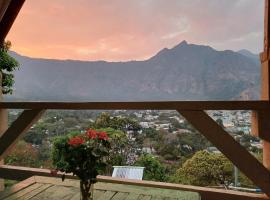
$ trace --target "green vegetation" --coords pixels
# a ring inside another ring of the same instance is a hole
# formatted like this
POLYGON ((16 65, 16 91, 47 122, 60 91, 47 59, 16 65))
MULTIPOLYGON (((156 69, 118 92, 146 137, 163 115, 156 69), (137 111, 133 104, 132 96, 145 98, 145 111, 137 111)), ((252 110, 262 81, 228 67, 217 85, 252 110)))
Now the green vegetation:
POLYGON ((142 154, 135 163, 136 167, 137 166, 145 167, 144 172, 143 179, 146 180, 158 181, 162 182, 167 180, 166 174, 165 171, 165 167, 161 164, 159 160, 152 155, 146 154, 142 154))
POLYGON ((213 154, 206 151, 199 151, 190 159, 187 160, 183 165, 183 166, 178 169, 176 174, 174 178, 174 181, 179 183, 195 185, 202 186, 227 185, 232 182, 232 177, 233 173, 232 170, 233 168, 232 163, 221 154, 213 154))
MULTIPOLYGON (((104 173, 106 175, 111 175, 113 166, 118 166, 133 165, 145 167, 144 176, 144 180, 165 181, 204 186, 212 186, 221 185, 226 187, 233 182, 233 164, 221 154, 217 153, 210 153, 204 150, 212 146, 207 140, 185 121, 181 121, 176 118, 170 118, 170 113, 163 113, 160 117, 156 111, 151 114, 164 120, 160 123, 170 123, 170 127, 166 129, 149 127, 142 128, 139 123, 142 121, 134 112, 127 112, 123 115, 116 113, 107 113, 84 111, 48 111, 39 122, 34 125, 5 161, 8 164, 32 167, 37 167, 52 168, 52 160, 50 154, 52 147, 53 138, 70 134, 78 134, 85 131, 89 127, 100 132, 106 132, 111 139, 111 148, 107 163, 108 165, 104 173)), ((259 155, 260 151, 254 147, 251 148, 250 141, 258 142, 258 139, 248 135, 235 133, 239 142, 255 154, 259 155)), ((254 185, 240 172, 239 179, 241 186, 248 187, 254 187, 254 185)), ((10 121, 14 120, 18 114, 12 111, 9 116, 10 121)), ((221 120, 217 121, 222 124, 221 120)))
POLYGON ((41 164, 38 158, 39 153, 38 152, 32 145, 23 141, 19 141, 18 143, 12 151, 5 159, 5 163, 8 164, 20 166, 35 167, 40 167, 41 165, 41 164))
POLYGON ((14 78, 13 71, 18 69, 19 65, 19 63, 12 57, 8 54, 8 52, 11 47, 11 43, 10 41, 6 41, 0 49, 0 71, 2 75, 2 93, 5 94, 12 94, 13 90, 12 88, 14 83, 14 78))

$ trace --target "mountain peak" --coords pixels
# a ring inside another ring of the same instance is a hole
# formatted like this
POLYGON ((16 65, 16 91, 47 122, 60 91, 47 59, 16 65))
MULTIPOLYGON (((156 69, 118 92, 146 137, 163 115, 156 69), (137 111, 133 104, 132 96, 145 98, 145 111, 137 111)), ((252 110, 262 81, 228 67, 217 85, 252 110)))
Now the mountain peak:
POLYGON ((188 46, 188 42, 185 40, 183 40, 183 41, 174 47, 175 48, 179 47, 183 47, 188 46))

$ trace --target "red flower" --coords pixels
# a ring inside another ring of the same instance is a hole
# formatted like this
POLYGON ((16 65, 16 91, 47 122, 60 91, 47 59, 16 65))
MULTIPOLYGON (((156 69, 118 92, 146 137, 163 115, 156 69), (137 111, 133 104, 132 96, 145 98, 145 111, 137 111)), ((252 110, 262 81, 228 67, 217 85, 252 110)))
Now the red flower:
POLYGON ((75 147, 85 143, 85 140, 82 138, 77 136, 72 138, 71 138, 68 143, 70 145, 75 147))
POLYGON ((98 139, 103 140, 108 140, 109 138, 106 132, 101 132, 99 133, 98 134, 98 139))
POLYGON ((90 139, 94 139, 97 138, 97 134, 99 134, 94 130, 90 129, 88 130, 87 130, 86 134, 90 139))

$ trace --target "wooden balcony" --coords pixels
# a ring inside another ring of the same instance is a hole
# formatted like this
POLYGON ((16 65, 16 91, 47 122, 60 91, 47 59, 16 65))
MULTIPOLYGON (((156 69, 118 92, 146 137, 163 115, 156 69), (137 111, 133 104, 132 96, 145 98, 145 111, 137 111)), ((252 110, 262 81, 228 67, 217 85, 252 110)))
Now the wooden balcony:
MULTIPOLYGON (((44 102, 0 102, 0 158, 1 160, 30 127, 41 117, 45 110, 50 109, 56 109, 75 110, 79 109, 98 110, 113 110, 117 109, 132 110, 176 110, 184 117, 229 159, 249 178, 259 187, 260 187, 265 194, 256 194, 190 186, 175 184, 146 181, 140 181, 117 179, 109 177, 99 176, 96 188, 96 199, 180 199, 184 191, 198 193, 202 200, 249 200, 270 199, 270 136, 269 131, 270 127, 269 123, 270 119, 270 72, 269 68, 270 20, 270 0, 265 0, 265 32, 264 51, 261 55, 262 67, 262 101, 206 101, 194 102, 178 101, 156 102, 44 102), (208 116, 205 110, 252 110, 254 114, 253 117, 253 126, 256 133, 264 142, 264 166, 247 151, 213 120, 208 116), (7 125, 6 109, 23 109, 24 111, 12 125, 7 129, 7 125), (116 186, 120 184, 125 185, 124 190, 116 186), (146 188, 152 188, 147 191, 156 191, 147 193, 146 188), (106 185, 106 189, 102 188, 106 185)), ((52 199, 78 199, 78 184, 77 180, 69 180, 63 183, 58 178, 52 178, 49 170, 43 169, 38 169, 0 165, 0 178, 19 180, 24 180, 10 190, 0 193, 0 199, 28 199, 42 199, 41 196, 52 199), (62 197, 59 190, 62 189, 66 191, 66 187, 75 192, 66 197, 62 197), (50 194, 45 192, 50 190, 50 194)), ((0 41, 2 45, 25 0, 0 0, 0 41)), ((2 100, 2 94, 0 94, 0 101, 2 100)), ((0 84, 2 76, 0 72, 0 84)), ((193 195, 195 193, 184 193, 193 195)), ((195 194, 195 198, 199 197, 195 194)))
MULTIPOLYGON (((144 181, 114 178, 105 176, 98 176, 98 182, 95 187, 94 198, 103 200, 112 199, 147 199, 152 200, 161 199, 197 200, 201 199, 216 200, 229 200, 233 199, 240 200, 264 200, 269 199, 266 195, 226 190, 192 186, 176 184, 148 181, 144 181)), ((68 179, 63 182, 60 178, 51 177, 50 170, 11 166, 3 165, 0 172, 1 177, 13 179, 26 179, 0 194, 0 199, 42 199, 46 197, 46 199, 78 199, 79 191, 79 181, 73 176, 67 176, 68 179)))

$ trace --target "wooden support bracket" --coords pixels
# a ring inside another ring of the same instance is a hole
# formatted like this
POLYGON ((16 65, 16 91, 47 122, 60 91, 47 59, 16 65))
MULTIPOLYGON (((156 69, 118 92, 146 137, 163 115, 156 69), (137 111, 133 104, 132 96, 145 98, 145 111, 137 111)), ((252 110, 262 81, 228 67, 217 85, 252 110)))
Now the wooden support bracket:
POLYGON ((25 1, 26 0, 10 0, 12 1, 8 2, 9 4, 7 8, 5 8, 5 12, 1 18, 0 23, 0 42, 2 43, 5 39, 15 20, 17 16, 25 1))
POLYGON ((6 154, 13 146, 30 128, 41 116, 45 110, 25 110, 13 123, 5 132, 0 139, 0 160, 3 159, 3 158, 6 154))
POLYGON ((229 159, 251 180, 266 193, 266 195, 270 196, 270 172, 253 156, 243 147, 228 133, 222 128, 210 117, 203 111, 177 111, 185 118, 199 131, 214 145, 229 159))

